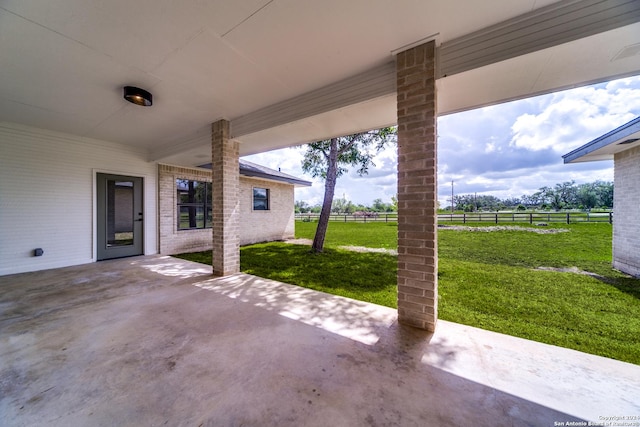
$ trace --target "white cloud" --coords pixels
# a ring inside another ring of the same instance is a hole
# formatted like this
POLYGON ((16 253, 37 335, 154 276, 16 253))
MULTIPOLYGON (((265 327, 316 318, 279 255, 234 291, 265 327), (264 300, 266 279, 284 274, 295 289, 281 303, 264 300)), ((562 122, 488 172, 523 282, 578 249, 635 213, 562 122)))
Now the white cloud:
MULTIPOLYGON (((534 192, 543 186, 551 186, 561 182, 575 180, 578 184, 598 180, 613 181, 613 162, 598 162, 564 165, 562 155, 640 115, 640 77, 617 80, 610 82, 445 116, 438 118, 438 175, 439 199, 443 202, 450 198, 452 179, 456 194, 490 194, 501 198, 516 197, 534 192)), ((396 193, 396 146, 390 146, 377 155, 368 175, 361 177, 351 171, 338 179, 334 196, 345 197, 355 203, 370 204, 378 197, 387 203, 396 193)), ((314 182, 312 188, 296 188, 296 199, 312 204, 322 203, 324 191, 324 181, 304 174, 301 167, 304 146, 248 156, 249 160, 314 182)))
POLYGON ((540 111, 536 113, 525 113, 518 117, 511 127, 512 134, 511 145, 533 151, 550 149, 558 153, 563 154, 633 119, 640 111, 640 79, 624 79, 615 82, 560 92, 539 98, 540 111))
POLYGON ((492 141, 493 142, 486 143, 485 146, 485 153, 491 153, 496 151, 496 143, 492 141))

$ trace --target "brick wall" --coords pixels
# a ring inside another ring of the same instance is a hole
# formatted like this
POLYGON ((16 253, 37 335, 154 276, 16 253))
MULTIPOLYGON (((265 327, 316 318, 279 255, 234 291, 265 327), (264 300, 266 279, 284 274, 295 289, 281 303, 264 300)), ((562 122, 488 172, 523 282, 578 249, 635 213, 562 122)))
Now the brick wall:
MULTIPOLYGON (((259 242, 281 240, 294 237, 295 226, 294 217, 294 189, 292 185, 265 180, 240 176, 240 244, 244 245, 259 242), (253 187, 266 188, 270 189, 270 211, 253 211, 253 187)), ((211 182, 211 171, 206 169, 180 167, 160 164, 158 168, 160 220, 160 254, 172 254, 210 250, 212 246, 212 229, 190 230, 177 230, 177 206, 176 179, 187 179, 205 182, 211 182)))
POLYGON ((210 228, 197 230, 177 230, 177 198, 176 179, 186 179, 204 182, 211 182, 211 171, 206 169, 188 168, 159 164, 158 168, 159 196, 159 237, 161 254, 172 254, 210 250, 212 246, 212 233, 210 228))
POLYGON ((240 220, 239 205, 239 142, 230 139, 230 122, 223 119, 212 124, 211 142, 212 154, 212 229, 213 275, 218 276, 224 276, 240 272, 239 233, 240 220))
POLYGON ((398 318, 401 323, 433 331, 437 320, 437 268, 438 264, 437 249, 437 170, 436 105, 435 70, 435 42, 429 42, 400 53, 396 56, 397 79, 398 158, 398 318))
POLYGON ((259 242, 281 240, 294 237, 295 228, 294 215, 294 189, 292 185, 253 178, 241 177, 240 194, 240 244, 244 245, 259 242), (270 189, 270 210, 253 210, 253 187, 270 189))
POLYGON ((617 269, 640 278, 640 147, 636 147, 615 155, 614 190, 613 252, 613 266, 617 269))

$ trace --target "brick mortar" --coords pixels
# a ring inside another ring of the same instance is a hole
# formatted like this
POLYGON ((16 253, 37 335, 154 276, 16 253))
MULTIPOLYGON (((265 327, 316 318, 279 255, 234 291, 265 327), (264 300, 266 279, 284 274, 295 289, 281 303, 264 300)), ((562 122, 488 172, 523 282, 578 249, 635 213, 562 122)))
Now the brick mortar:
POLYGON ((616 154, 614 158, 614 210, 613 233, 613 266, 626 273, 640 277, 640 218, 637 213, 640 206, 640 147, 635 147, 616 154))
MULTIPOLYGON (((256 178, 239 176, 239 206, 240 214, 239 235, 240 245, 293 238, 295 230, 294 205, 294 189, 293 185, 256 178), (253 187, 266 188, 270 189, 270 210, 264 211, 253 211, 253 187)), ((168 255, 181 253, 211 250, 213 246, 212 237, 212 228, 193 230, 177 230, 177 204, 176 179, 186 179, 212 183, 212 173, 209 169, 191 168, 162 164, 158 164, 159 203, 160 208, 159 221, 160 253, 168 255)))
POLYGON ((212 124, 212 211, 213 215, 212 228, 212 239, 213 267, 214 275, 223 276, 240 272, 239 256, 239 142, 229 139, 230 123, 226 120, 220 120, 212 124))
POLYGON ((435 42, 429 42, 398 54, 396 58, 397 84, 398 148, 398 291, 398 314, 400 322, 433 331, 437 317, 437 194, 436 168, 437 164, 436 114, 435 61, 435 42))

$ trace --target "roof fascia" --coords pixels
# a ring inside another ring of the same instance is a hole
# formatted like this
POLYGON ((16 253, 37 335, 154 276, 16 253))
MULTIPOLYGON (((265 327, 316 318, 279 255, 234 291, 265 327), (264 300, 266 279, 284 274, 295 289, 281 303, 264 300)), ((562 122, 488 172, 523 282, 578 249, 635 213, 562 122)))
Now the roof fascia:
POLYGON ((282 177, 260 172, 243 170, 240 170, 240 175, 245 177, 263 179, 271 181, 282 182, 295 185, 296 186, 310 186, 313 184, 308 181, 299 179, 282 177))
MULTIPOLYGON (((455 39, 443 42, 436 50, 437 79, 478 68, 631 24, 640 21, 640 10, 637 6, 638 0, 563 0, 455 39)), ((396 91, 396 77, 395 62, 390 51, 390 61, 360 74, 257 110, 231 120, 231 138, 237 138, 301 120, 352 105, 392 94, 396 91)))
POLYGON ((617 143, 631 135, 637 132, 640 132, 640 117, 639 117, 601 136, 578 148, 562 156, 565 164, 574 162, 578 159, 605 147, 609 145, 617 143))

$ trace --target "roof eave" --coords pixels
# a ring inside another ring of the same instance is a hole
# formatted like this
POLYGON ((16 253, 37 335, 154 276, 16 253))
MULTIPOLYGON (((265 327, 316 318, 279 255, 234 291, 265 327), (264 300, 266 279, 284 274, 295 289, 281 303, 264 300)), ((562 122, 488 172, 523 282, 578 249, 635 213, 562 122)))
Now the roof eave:
POLYGON ((577 162, 608 160, 613 159, 613 154, 595 155, 591 154, 613 144, 618 144, 622 142, 627 138, 635 133, 640 132, 640 116, 633 120, 603 135, 580 147, 562 156, 565 164, 577 162))
POLYGON ((291 184, 297 187, 311 186, 312 184, 311 182, 299 179, 281 177, 265 173, 255 172, 249 172, 245 170, 241 170, 240 175, 246 177, 256 178, 263 179, 273 181, 286 183, 291 184))

